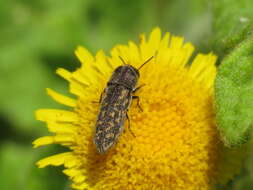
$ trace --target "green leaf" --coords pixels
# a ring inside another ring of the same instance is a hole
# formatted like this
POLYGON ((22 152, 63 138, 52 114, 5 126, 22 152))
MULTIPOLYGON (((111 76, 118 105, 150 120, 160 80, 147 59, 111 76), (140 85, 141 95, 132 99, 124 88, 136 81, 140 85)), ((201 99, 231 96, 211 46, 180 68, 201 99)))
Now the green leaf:
POLYGON ((223 60, 218 70, 218 74, 216 79, 215 88, 215 96, 217 124, 222 136, 222 138, 226 146, 237 146, 246 141, 250 133, 250 130, 253 123, 253 40, 250 39, 240 44, 240 45, 228 56, 223 60))
POLYGON ((213 16, 214 14, 213 21, 213 34, 214 32, 213 41, 214 48, 217 54, 218 52, 220 59, 227 54, 241 42, 247 38, 252 34, 253 25, 252 21, 253 17, 253 5, 252 0, 212 0, 213 16))
POLYGON ((35 119, 34 115, 34 111, 39 108, 45 107, 56 106, 61 107, 49 98, 46 94, 45 87, 58 87, 60 90, 60 84, 62 84, 63 80, 55 80, 57 76, 53 73, 50 73, 48 69, 44 66, 41 63, 38 59, 30 55, 29 50, 23 49, 20 46, 20 50, 16 45, 16 48, 2 48, 1 51, 0 61, 1 63, 0 68, 1 72, 0 81, 0 99, 1 97, 0 108, 1 114, 3 114, 6 121, 12 126, 20 133, 32 136, 37 133, 42 132, 43 129, 39 127, 32 127, 38 125, 38 123, 35 119))
POLYGON ((54 153, 55 153, 56 149, 50 149, 50 151, 44 151, 32 149, 30 145, 21 145, 16 143, 10 142, 6 142, 1 144, 0 151, 0 170, 1 168, 0 177, 0 190, 43 190, 47 189, 48 190, 65 189, 69 186, 67 178, 61 171, 62 168, 46 167, 48 168, 40 169, 35 165, 36 161, 54 153))

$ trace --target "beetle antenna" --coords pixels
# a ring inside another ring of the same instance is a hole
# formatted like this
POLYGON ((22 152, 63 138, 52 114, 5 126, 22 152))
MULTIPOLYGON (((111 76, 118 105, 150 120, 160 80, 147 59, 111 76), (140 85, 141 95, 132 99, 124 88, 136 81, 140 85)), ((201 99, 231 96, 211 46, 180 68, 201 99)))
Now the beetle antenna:
POLYGON ((125 66, 126 64, 126 63, 122 57, 120 55, 119 57, 121 61, 122 61, 125 66))
POLYGON ((143 66, 154 58, 154 56, 151 57, 142 64, 137 70, 140 70, 143 66))

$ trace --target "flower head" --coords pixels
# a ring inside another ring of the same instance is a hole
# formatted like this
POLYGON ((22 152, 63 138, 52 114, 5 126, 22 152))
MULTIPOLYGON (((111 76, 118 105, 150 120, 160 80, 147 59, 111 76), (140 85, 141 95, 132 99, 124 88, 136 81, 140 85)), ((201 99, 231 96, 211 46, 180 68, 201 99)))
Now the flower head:
MULTIPOLYGON (((51 144, 60 144, 70 148, 69 152, 58 154, 41 160, 37 163, 39 167, 65 165, 64 173, 70 177, 73 182, 72 186, 76 189, 133 189, 140 190, 153 189, 157 190, 168 189, 176 190, 181 189, 210 189, 218 180, 219 163, 221 162, 220 149, 221 145, 214 119, 213 100, 213 85, 216 74, 215 62, 217 57, 211 53, 206 55, 199 54, 188 64, 194 49, 192 44, 183 42, 183 38, 172 36, 167 32, 162 38, 160 29, 155 28, 147 40, 144 34, 140 36, 140 44, 138 45, 131 41, 126 45, 117 45, 111 51, 111 56, 106 56, 103 51, 99 51, 94 57, 89 51, 82 47, 78 47, 75 53, 81 62, 81 67, 74 72, 70 72, 60 68, 56 72, 70 83, 70 92, 75 95, 76 99, 69 98, 49 89, 47 91, 49 95, 58 102, 71 107, 71 110, 42 109, 36 112, 36 118, 47 123, 48 130, 56 134, 52 136, 41 137, 33 142, 35 147, 51 144), (120 57, 126 62, 136 68, 153 56, 155 57, 140 70, 139 85, 146 84, 135 94, 140 97, 140 102, 143 112, 141 112, 134 99, 128 113, 131 124, 131 132, 125 121, 125 128, 117 143, 107 153, 102 155, 98 153, 93 142, 96 121, 99 110, 99 104, 93 103, 98 101, 101 94, 106 87, 108 81, 113 71, 122 64, 120 57)), ((233 172, 225 177, 228 179, 235 174, 233 172)))

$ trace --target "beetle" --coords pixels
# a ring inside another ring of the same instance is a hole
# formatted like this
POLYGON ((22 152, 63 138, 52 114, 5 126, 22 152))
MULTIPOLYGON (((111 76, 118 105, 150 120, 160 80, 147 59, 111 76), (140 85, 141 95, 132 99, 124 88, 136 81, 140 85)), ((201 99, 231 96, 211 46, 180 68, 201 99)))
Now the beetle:
POLYGON ((98 153, 102 154, 105 153, 116 143, 124 128, 124 124, 126 117, 130 121, 127 113, 132 99, 137 99, 137 103, 138 107, 142 110, 139 104, 139 97, 132 94, 142 87, 143 85, 136 88, 137 83, 140 76, 139 70, 154 57, 153 56, 146 61, 137 69, 131 65, 125 63, 123 59, 119 57, 124 64, 115 69, 112 74, 103 93, 101 94, 99 102, 100 104, 100 108, 95 127, 96 128, 94 138, 93 140, 96 147, 98 153))

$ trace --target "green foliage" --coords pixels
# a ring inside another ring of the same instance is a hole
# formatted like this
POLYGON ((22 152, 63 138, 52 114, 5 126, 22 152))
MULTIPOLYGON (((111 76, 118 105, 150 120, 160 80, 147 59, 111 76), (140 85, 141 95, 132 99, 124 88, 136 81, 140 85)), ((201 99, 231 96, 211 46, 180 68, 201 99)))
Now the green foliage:
MULTIPOLYGON (((42 156, 40 152, 43 151, 35 151, 28 146, 20 145, 12 142, 8 142, 1 145, 0 150, 0 166, 1 170, 0 175, 0 184, 1 190, 11 190, 9 189, 18 190, 43 190, 48 189, 46 190, 64 189, 67 185, 67 180, 64 175, 60 173, 60 169, 50 168, 42 170, 35 167, 35 162, 42 156), (53 178, 53 180, 49 179, 53 178)), ((44 154, 49 154, 45 152, 44 150, 44 154)))
POLYGON ((253 25, 253 10, 252 12, 253 7, 252 0, 213 0, 212 4, 213 10, 213 41, 214 47, 220 58, 222 58, 235 48, 239 43, 248 38, 252 33, 253 25))
POLYGON ((219 72, 216 81, 216 110, 218 126, 221 132, 225 145, 230 146, 234 146, 239 145, 247 140, 248 135, 249 137, 250 130, 253 124, 253 57, 253 42, 251 39, 242 43, 228 56, 223 60, 219 68, 219 72))
POLYGON ((217 121, 224 141, 227 146, 234 146, 246 141, 249 135, 250 126, 252 125, 253 103, 252 98, 253 80, 252 76, 253 72, 253 61, 252 57, 253 47, 252 29, 253 27, 252 23, 253 17, 253 5, 251 0, 244 0, 240 1, 232 0, 220 0, 222 1, 214 0, 213 4, 214 20, 213 18, 214 31, 213 42, 215 50, 220 54, 220 60, 221 64, 219 68, 215 86, 216 98, 217 121))
MULTIPOLYGON (((241 144, 247 142, 248 147, 252 147, 252 138, 250 138, 252 134, 253 118, 253 39, 252 35, 253 23, 253 4, 251 0, 216 0, 212 1, 213 13, 213 37, 212 43, 215 51, 219 56, 219 63, 218 73, 215 86, 216 106, 216 117, 221 136, 224 142, 228 147, 235 146, 239 148, 242 148, 241 144)), ((241 190, 252 189, 253 180, 252 159, 253 159, 252 148, 248 152, 248 157, 245 163, 243 173, 235 180, 230 184, 232 189, 241 190)))

